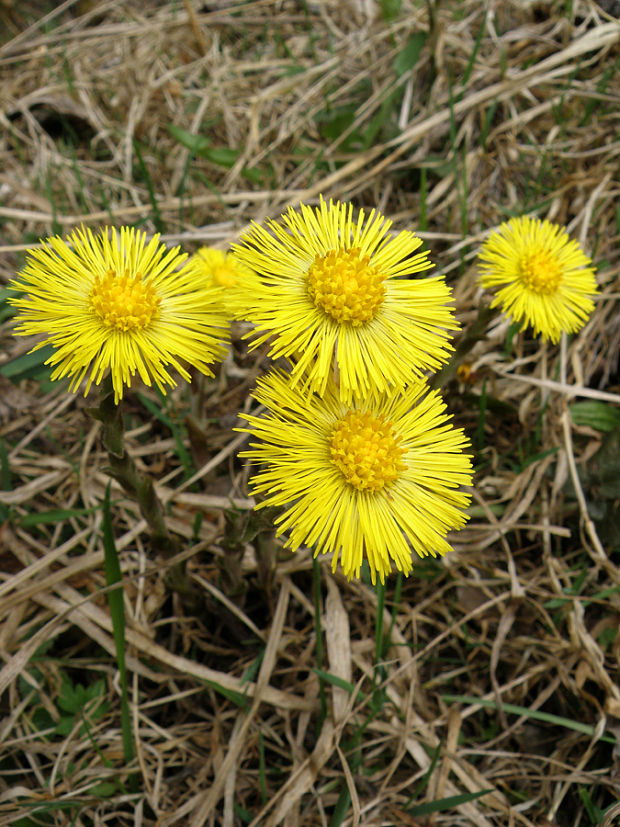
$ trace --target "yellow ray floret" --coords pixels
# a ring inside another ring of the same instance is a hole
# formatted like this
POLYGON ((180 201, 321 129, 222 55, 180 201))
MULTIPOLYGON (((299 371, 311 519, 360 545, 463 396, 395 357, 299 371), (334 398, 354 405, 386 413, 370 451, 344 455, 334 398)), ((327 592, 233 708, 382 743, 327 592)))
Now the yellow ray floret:
POLYGON ((177 384, 166 368, 170 364, 184 379, 191 381, 187 365, 212 376, 208 365, 225 354, 223 344, 225 319, 214 303, 216 291, 205 286, 199 269, 192 263, 181 267, 186 257, 178 248, 167 250, 156 235, 147 244, 145 234, 126 227, 117 230, 105 227, 96 236, 88 229, 76 230, 65 241, 58 237, 47 238, 40 249, 29 251, 26 266, 9 286, 25 295, 10 302, 18 308, 16 334, 21 335, 43 334, 44 338, 32 350, 51 343, 55 352, 46 362, 55 366, 52 379, 70 377, 70 390, 74 391, 86 377, 85 394, 110 371, 117 403, 136 372, 148 386, 153 380, 164 393, 166 385, 177 384))
POLYGON ((481 285, 485 288, 497 288, 491 307, 499 306, 524 329, 529 325, 544 339, 557 343, 562 332, 574 333, 584 325, 594 308, 592 297, 598 289, 591 261, 585 254, 576 240, 570 239, 564 227, 526 215, 501 224, 489 237, 480 250, 481 285))
POLYGON ((276 522, 278 534, 287 533, 286 545, 295 550, 301 545, 314 546, 315 554, 333 552, 332 570, 336 569, 339 560, 346 577, 359 576, 363 559, 368 560, 373 584, 378 574, 382 583, 393 567, 407 575, 413 570, 412 555, 442 555, 451 549, 446 537, 449 530, 461 528, 467 518, 463 511, 471 497, 459 487, 472 484, 471 457, 464 452, 470 446, 462 431, 451 426, 439 393, 429 392, 423 380, 417 380, 403 392, 375 396, 365 400, 342 401, 332 380, 328 383, 322 396, 302 397, 287 376, 275 372, 259 382, 254 397, 268 409, 264 416, 240 415, 249 422, 246 431, 251 434, 250 448, 240 454, 265 467, 250 480, 255 492, 264 497, 257 507, 274 506, 285 509, 276 522))
POLYGON ((419 274, 433 266, 426 252, 416 252, 423 242, 410 230, 390 235, 391 222, 374 209, 366 216, 363 210, 356 212, 351 204, 321 200, 317 208, 301 204, 299 210, 289 209, 279 222, 269 221, 266 227, 254 224, 233 248, 236 257, 257 273, 259 282, 246 296, 245 318, 255 325, 255 346, 271 339, 271 357, 287 357, 294 362, 291 380, 303 390, 323 392, 331 375, 337 375, 340 397, 347 401, 353 396, 398 389, 427 370, 436 370, 450 356, 449 331, 458 327, 449 304, 452 295, 442 276, 419 278, 419 274))

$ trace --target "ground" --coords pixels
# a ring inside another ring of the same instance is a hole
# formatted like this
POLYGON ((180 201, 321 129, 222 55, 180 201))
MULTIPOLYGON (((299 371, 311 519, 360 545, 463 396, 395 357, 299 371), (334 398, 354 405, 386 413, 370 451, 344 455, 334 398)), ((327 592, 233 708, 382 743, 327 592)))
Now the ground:
POLYGON ((435 381, 472 443, 475 472, 468 526, 450 537, 452 554, 418 561, 408 579, 393 575, 378 592, 366 577, 349 581, 304 548, 292 555, 273 542, 269 519, 252 516, 247 465, 236 456, 246 436, 233 431, 239 411, 252 409, 251 388, 269 364, 265 348, 250 352, 236 324, 231 353, 213 381, 196 376, 166 396, 134 386, 123 402, 128 452, 155 482, 180 551, 175 561, 154 549, 135 505, 115 483, 106 508, 107 459, 98 422, 89 415, 97 394, 84 398, 49 378, 45 352, 26 355, 34 340, 14 337, 9 289, 2 289, 0 373, 0 692, 0 825, 441 825, 612 826, 620 801, 619 473, 619 177, 620 29, 618 3, 371 0, 227 3, 70 0, 62 4, 4 2, 0 50, 0 274, 6 286, 39 239, 80 226, 133 225, 191 252, 206 244, 226 249, 248 225, 325 196, 384 211, 400 229, 417 231, 452 288, 460 326, 454 361, 435 381), (556 346, 514 328, 479 287, 477 253, 492 227, 525 212, 564 225, 595 263, 600 292, 588 325, 556 346), (111 570, 102 537, 110 527, 122 569, 126 674, 117 653, 121 606, 105 582, 111 570))

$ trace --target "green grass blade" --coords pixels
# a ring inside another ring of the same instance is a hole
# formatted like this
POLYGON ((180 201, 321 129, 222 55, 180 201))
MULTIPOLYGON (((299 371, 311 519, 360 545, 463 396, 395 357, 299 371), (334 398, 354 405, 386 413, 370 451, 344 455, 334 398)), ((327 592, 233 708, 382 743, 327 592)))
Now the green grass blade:
MULTIPOLYGON (((184 469, 185 479, 192 475, 194 471, 194 464, 190 455, 185 446, 181 429, 175 420, 159 407, 151 400, 143 394, 137 393, 138 397, 143 405, 152 415, 169 428, 174 438, 177 452, 180 461, 184 469)), ((162 404, 166 404, 165 400, 162 396, 162 404)))
POLYGON ((240 708, 246 711, 249 709, 249 704, 246 695, 224 687, 216 682, 208 680, 205 680, 205 684, 212 688, 240 708))
POLYGON ((421 796, 423 792, 426 788, 438 762, 439 756, 440 758, 441 745, 437 745, 430 764, 422 779, 416 787, 404 808, 408 810, 416 799, 421 796))
POLYGON ((153 218, 153 223, 157 232, 162 233, 166 231, 165 223, 162 218, 157 199, 154 185, 147 166, 143 158, 138 142, 134 139, 133 146, 139 170, 147 189, 152 210, 153 218))
MULTIPOLYGON (((471 75, 484 33, 486 25, 487 14, 486 10, 474 44, 474 46, 461 81, 461 85, 463 89, 467 84, 471 75)), ((462 95, 462 91, 459 97, 459 100, 462 95)))
MULTIPOLYGON (((344 690, 351 694, 355 693, 357 688, 353 684, 338 676, 319 668, 314 668, 313 670, 321 680, 344 690)), ((356 700, 365 700, 367 696, 361 690, 357 690, 356 700)))
POLYGON ((28 352, 6 362, 0 368, 0 374, 7 378, 17 381, 27 378, 35 378, 33 379, 48 378, 51 374, 51 369, 44 364, 55 352, 54 348, 50 345, 46 345, 36 350, 28 352))
POLYGON ((420 31, 412 35, 407 42, 402 50, 394 59, 392 65, 395 74, 400 77, 413 68, 419 59, 428 37, 426 33, 420 31))
POLYGON ((330 827, 340 827, 345 820, 351 803, 351 797, 347 786, 345 785, 341 791, 332 815, 330 822, 330 827))
POLYGON ((19 523, 21 527, 27 527, 44 524, 51 524, 64 521, 72 518, 90 514, 97 510, 100 506, 85 508, 55 509, 39 512, 30 513, 20 518, 19 523))
POLYGON ((202 155, 211 146, 211 142, 206 136, 192 133, 175 125, 170 123, 166 127, 171 136, 192 153, 202 155))
POLYGON ((130 763, 134 756, 134 750, 128 699, 128 691, 125 658, 125 622, 123 596, 122 578, 118 555, 113 534, 110 510, 110 486, 108 482, 103 507, 103 532, 105 576, 107 585, 111 586, 117 583, 121 585, 108 591, 108 601, 113 627, 113 632, 122 693, 121 702, 121 722, 123 749, 126 762, 130 763))
MULTIPOLYGON (((508 703, 502 703, 502 710, 506 713, 513 714, 555 725, 591 736, 595 735, 595 728, 590 725, 552 714, 508 703)), ((476 697, 445 694, 440 697, 448 703, 461 703, 477 705, 497 709, 497 702, 476 697)), ((602 734, 600 739, 613 744, 617 741, 612 735, 602 734)))
POLYGON ((16 290, 6 287, 0 287, 0 324, 15 315, 15 308, 8 303, 8 299, 15 298, 19 295, 16 290))
POLYGON ((449 797, 435 801, 427 802, 415 806, 408 811, 411 816, 416 817, 424 816, 437 812, 454 809, 462 804, 467 803, 494 792, 493 788, 473 793, 466 793, 449 797))

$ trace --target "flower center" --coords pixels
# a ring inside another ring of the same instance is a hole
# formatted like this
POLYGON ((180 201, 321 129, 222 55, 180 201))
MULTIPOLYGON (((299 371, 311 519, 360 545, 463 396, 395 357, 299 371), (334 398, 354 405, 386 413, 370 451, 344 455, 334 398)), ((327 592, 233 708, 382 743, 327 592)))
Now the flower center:
POLYGON ((384 276, 377 268, 370 265, 368 256, 361 256, 358 247, 347 250, 341 249, 332 251, 322 256, 317 254, 308 272, 308 287, 310 296, 316 306, 322 309, 337 322, 350 322, 356 327, 371 320, 381 305, 385 293, 384 276))
POLYGON ((534 292, 547 295, 555 292, 559 286, 562 276, 562 270, 555 256, 543 249, 525 253, 519 261, 519 273, 521 281, 525 287, 534 292))
POLYGON ((233 268, 225 264, 216 267, 213 272, 213 279, 216 285, 227 288, 230 288, 235 286, 237 282, 237 274, 233 268))
POLYGON ((127 269, 122 276, 110 269, 103 277, 96 276, 90 295, 91 307, 106 326, 115 328, 123 332, 147 327, 158 313, 160 300, 151 284, 143 282, 141 274, 130 276, 127 269))
POLYGON ((397 479, 406 466, 402 463, 401 459, 406 450, 399 446, 400 437, 394 435, 392 424, 381 416, 377 417, 368 412, 350 411, 336 423, 333 429, 330 442, 330 451, 332 460, 349 483, 358 490, 377 491, 397 479))

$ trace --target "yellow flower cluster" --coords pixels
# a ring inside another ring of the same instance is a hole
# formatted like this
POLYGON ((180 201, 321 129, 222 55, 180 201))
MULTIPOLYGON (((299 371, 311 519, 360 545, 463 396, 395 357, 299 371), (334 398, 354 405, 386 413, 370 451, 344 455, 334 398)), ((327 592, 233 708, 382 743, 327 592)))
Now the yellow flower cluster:
POLYGON ((471 484, 472 472, 466 436, 451 425, 439 393, 429 391, 424 374, 440 367, 451 355, 450 332, 458 327, 450 305, 451 293, 442 276, 420 277, 433 265, 414 232, 390 233, 391 222, 376 210, 355 212, 353 205, 321 201, 316 209, 303 204, 264 226, 254 224, 233 250, 236 259, 258 275, 250 293, 245 293, 243 318, 253 323, 253 347, 269 341, 271 356, 287 358, 291 366, 289 375, 276 370, 260 381, 254 396, 267 410, 262 416, 244 415, 251 438, 249 449, 241 454, 262 466, 250 483, 263 498, 257 507, 276 506, 283 510, 276 522, 278 534, 286 533, 285 545, 295 550, 302 545, 314 547, 314 554, 331 552, 333 570, 339 562, 346 577, 359 576, 363 561, 367 560, 373 584, 396 568, 408 576, 413 567, 413 555, 441 555, 450 550, 447 533, 464 525, 470 496, 461 487, 471 484))
MULTIPOLYGON (((41 336, 33 349, 52 344, 53 379, 67 377, 73 392, 85 381, 85 392, 109 373, 117 403, 136 374, 149 386, 153 381, 163 391, 175 383, 169 367, 189 381, 189 366, 211 376, 210 364, 224 355, 227 323, 231 316, 252 323, 252 348, 268 342, 271 357, 289 360, 289 374, 275 371, 260 381, 254 396, 267 410, 262 416, 245 415, 252 440, 243 455, 262 466, 251 481, 264 506, 280 506, 277 529, 289 547, 312 546, 316 554, 330 552, 347 577, 358 576, 365 559, 374 583, 396 569, 409 575, 414 552, 421 556, 448 552, 447 533, 464 525, 472 475, 465 434, 451 425, 439 393, 429 391, 425 378, 449 359, 451 332, 457 329, 444 276, 424 276, 433 266, 418 236, 411 231, 391 232, 391 222, 374 208, 370 213, 321 198, 317 208, 302 204, 263 226, 254 223, 230 253, 203 247, 191 258, 132 228, 74 231, 66 241, 54 236, 29 253, 26 266, 10 286, 21 294, 11 301, 18 309, 17 334, 41 336)), ((490 235, 480 252, 482 286, 498 289, 493 302, 520 323, 556 343, 562 333, 580 330, 591 312, 597 287, 591 262, 563 228, 533 217, 513 218, 490 235)))

